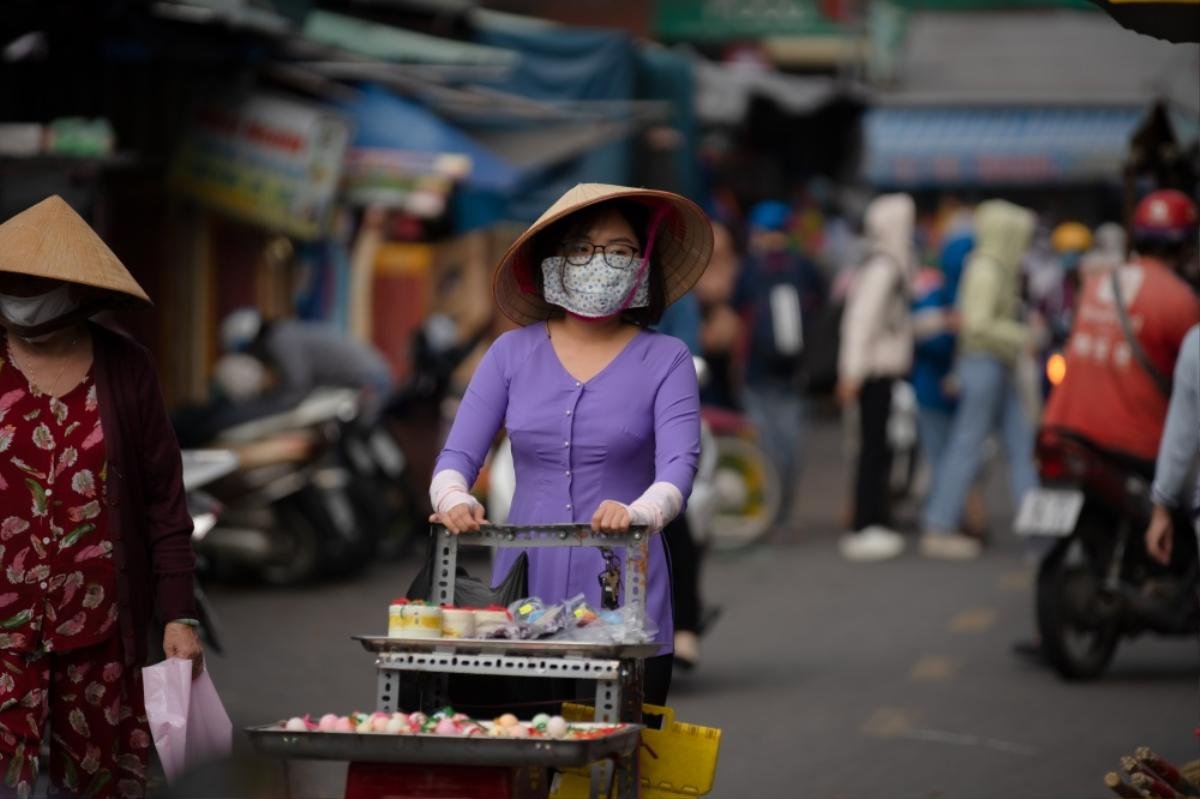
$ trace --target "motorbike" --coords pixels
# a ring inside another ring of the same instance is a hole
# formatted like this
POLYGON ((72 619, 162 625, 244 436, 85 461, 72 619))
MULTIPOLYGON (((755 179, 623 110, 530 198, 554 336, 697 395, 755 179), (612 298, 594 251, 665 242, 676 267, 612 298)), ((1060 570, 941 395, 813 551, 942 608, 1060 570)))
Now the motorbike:
POLYGON ((716 550, 731 550, 743 548, 758 541, 770 531, 780 511, 783 495, 781 479, 772 461, 758 444, 754 427, 743 414, 732 410, 707 406, 701 408, 702 430, 702 461, 706 451, 712 453, 711 498, 712 509, 708 530, 707 541, 716 550))
POLYGON ((359 416, 360 393, 352 389, 316 389, 291 408, 229 427, 217 435, 216 444, 237 453, 239 464, 235 471, 213 482, 208 492, 224 506, 221 517, 195 545, 211 573, 227 579, 249 571, 274 584, 293 584, 321 576, 341 576, 361 568, 375 554, 380 529, 370 514, 377 498, 355 496, 363 487, 346 463, 348 456, 338 449, 344 429, 359 416))
POLYGON ((1122 639, 1149 633, 1171 636, 1200 634, 1200 609, 1194 588, 1198 573, 1195 537, 1184 512, 1175 521, 1177 543, 1171 563, 1165 567, 1152 561, 1145 550, 1143 536, 1151 514, 1150 478, 1136 463, 1065 432, 1043 430, 1038 440, 1037 457, 1042 486, 1025 495, 1014 527, 1018 534, 1041 537, 1051 543, 1040 564, 1035 588, 1037 623, 1044 654, 1063 679, 1088 680, 1103 675, 1122 639))

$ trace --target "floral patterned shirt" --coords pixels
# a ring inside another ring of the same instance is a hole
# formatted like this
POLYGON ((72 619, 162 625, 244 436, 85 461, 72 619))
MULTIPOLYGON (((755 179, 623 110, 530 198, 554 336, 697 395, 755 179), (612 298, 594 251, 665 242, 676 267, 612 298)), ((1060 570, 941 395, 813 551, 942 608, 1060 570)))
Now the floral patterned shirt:
POLYGON ((112 633, 118 614, 113 548, 105 505, 106 454, 95 385, 90 371, 78 385, 59 398, 34 388, 13 361, 6 345, 0 352, 0 649, 27 652, 76 649, 96 644, 112 633))

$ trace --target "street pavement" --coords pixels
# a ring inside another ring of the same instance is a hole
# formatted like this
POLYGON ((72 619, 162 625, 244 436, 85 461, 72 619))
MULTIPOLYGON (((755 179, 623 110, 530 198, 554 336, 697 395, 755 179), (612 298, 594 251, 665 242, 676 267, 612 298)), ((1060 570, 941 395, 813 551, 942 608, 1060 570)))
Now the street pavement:
MULTIPOLYGON (((1107 674, 1097 682, 1068 685, 1046 670, 1013 657, 1009 646, 1031 632, 1031 573, 1018 542, 1004 531, 1012 515, 1001 468, 992 468, 987 485, 995 543, 977 563, 947 563, 924 560, 913 551, 888 564, 848 564, 836 552, 847 471, 836 426, 824 421, 812 432, 800 492, 800 522, 747 552, 708 558, 702 579, 707 601, 723 608, 719 621, 704 641, 703 661, 696 672, 678 677, 670 695, 679 720, 719 728, 724 732, 714 797, 819 797, 829 799, 913 797, 970 799, 1104 797, 1103 775, 1139 745, 1148 745, 1178 763, 1200 756, 1192 730, 1197 724, 1197 641, 1146 638, 1124 642, 1107 674)), ((373 659, 348 636, 385 630, 388 600, 404 593, 418 564, 382 563, 354 581, 295 590, 211 587, 211 595, 225 628, 229 654, 210 659, 214 679, 236 726, 265 723, 297 714, 372 709, 374 691, 373 659)), ((278 765, 254 759, 242 738, 236 777, 203 777, 180 796, 282 795, 278 765)), ((299 797, 340 797, 345 768, 319 762, 292 767, 291 786, 299 797)))

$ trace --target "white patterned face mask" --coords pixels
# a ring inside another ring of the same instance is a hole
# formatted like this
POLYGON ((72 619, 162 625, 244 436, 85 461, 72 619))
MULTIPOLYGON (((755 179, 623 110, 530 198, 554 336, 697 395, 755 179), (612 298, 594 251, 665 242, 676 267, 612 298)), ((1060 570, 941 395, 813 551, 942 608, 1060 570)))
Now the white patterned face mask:
POLYGON ((631 258, 627 266, 615 267, 609 265, 602 254, 596 252, 586 264, 578 265, 568 262, 564 257, 549 257, 542 262, 544 300, 581 317, 596 319, 614 316, 629 308, 647 307, 649 303, 648 270, 643 269, 641 259, 631 258))

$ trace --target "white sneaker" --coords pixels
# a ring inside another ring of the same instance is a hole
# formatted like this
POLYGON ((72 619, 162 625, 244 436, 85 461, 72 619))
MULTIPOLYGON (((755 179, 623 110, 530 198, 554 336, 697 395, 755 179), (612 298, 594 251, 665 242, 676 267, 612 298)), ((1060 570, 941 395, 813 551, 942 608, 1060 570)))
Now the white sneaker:
POLYGON ((971 560, 979 557, 982 552, 982 546, 978 539, 957 533, 950 534, 926 533, 920 537, 920 550, 922 555, 931 558, 950 560, 971 560))
POLYGON ((905 545, 903 537, 894 531, 881 526, 872 526, 856 533, 843 534, 839 545, 842 556, 848 560, 864 562, 882 561, 897 557, 903 552, 905 545))

